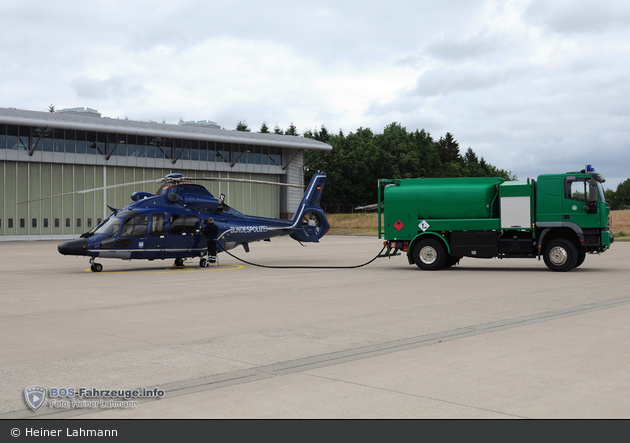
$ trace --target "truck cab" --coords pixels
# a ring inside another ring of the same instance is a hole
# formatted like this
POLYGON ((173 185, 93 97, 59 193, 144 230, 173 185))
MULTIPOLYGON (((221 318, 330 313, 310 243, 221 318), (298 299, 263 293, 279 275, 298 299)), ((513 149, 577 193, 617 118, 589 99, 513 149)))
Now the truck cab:
POLYGON ((600 253, 606 251, 614 240, 609 227, 610 205, 606 201, 603 186, 605 179, 589 165, 584 170, 553 175, 542 175, 538 177, 536 193, 536 218, 535 223, 539 238, 539 254, 544 254, 544 258, 550 261, 549 252, 545 255, 545 248, 552 240, 565 239, 571 242, 577 248, 577 259, 575 267, 580 266, 584 260, 586 253, 600 253))

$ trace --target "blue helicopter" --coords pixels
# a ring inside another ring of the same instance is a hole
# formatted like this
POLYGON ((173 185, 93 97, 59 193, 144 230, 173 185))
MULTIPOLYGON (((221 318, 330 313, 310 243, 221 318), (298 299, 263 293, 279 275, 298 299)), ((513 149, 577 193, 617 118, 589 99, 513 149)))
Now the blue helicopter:
POLYGON ((210 178, 192 178, 177 174, 170 174, 161 180, 163 184, 155 195, 147 192, 134 192, 131 196, 133 202, 120 210, 115 210, 100 224, 77 239, 64 242, 57 246, 60 254, 90 257, 90 267, 93 272, 100 272, 103 268, 102 264, 96 262, 96 258, 114 258, 126 260, 141 260, 174 259, 174 266, 183 266, 186 258, 199 258, 199 265, 204 268, 208 264, 206 239, 203 235, 203 225, 212 217, 219 230, 217 241, 219 253, 242 245, 245 251, 249 253, 249 242, 268 241, 273 237, 289 235, 298 242, 316 242, 328 232, 330 226, 323 211, 319 205, 326 177, 324 173, 317 173, 312 178, 293 218, 288 220, 246 215, 228 206, 223 195, 218 200, 203 186, 192 182, 202 180, 252 182, 279 185, 283 184, 240 179, 210 178))

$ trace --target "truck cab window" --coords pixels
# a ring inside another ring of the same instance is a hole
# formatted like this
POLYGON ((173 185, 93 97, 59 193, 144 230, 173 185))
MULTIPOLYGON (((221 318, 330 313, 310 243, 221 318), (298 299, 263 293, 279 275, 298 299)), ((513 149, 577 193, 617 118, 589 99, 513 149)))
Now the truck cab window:
POLYGON ((568 177, 565 182, 565 198, 572 200, 581 202, 585 204, 585 210, 589 213, 593 213, 597 212, 597 195, 602 193, 600 191, 601 186, 599 186, 596 180, 575 179, 575 177, 568 177))

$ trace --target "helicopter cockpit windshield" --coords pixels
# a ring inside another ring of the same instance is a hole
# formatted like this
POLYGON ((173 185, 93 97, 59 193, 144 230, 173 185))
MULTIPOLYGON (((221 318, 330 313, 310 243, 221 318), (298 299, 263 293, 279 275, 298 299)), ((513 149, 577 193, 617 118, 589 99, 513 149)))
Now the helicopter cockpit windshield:
POLYGON ((122 219, 118 217, 111 217, 104 222, 101 226, 97 228, 94 234, 99 235, 99 234, 112 235, 116 234, 119 230, 122 219))

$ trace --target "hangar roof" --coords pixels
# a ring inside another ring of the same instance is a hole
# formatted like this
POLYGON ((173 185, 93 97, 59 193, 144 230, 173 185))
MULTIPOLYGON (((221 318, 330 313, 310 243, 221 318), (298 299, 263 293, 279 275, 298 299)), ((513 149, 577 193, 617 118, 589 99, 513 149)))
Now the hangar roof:
POLYGON ((117 119, 101 117, 97 113, 93 115, 82 115, 74 113, 42 112, 0 107, 0 124, 13 124, 58 129, 65 129, 126 134, 145 136, 159 136, 167 138, 181 138, 240 144, 271 146, 299 149, 332 150, 332 146, 319 141, 303 137, 269 134, 218 129, 206 126, 180 125, 117 119))

